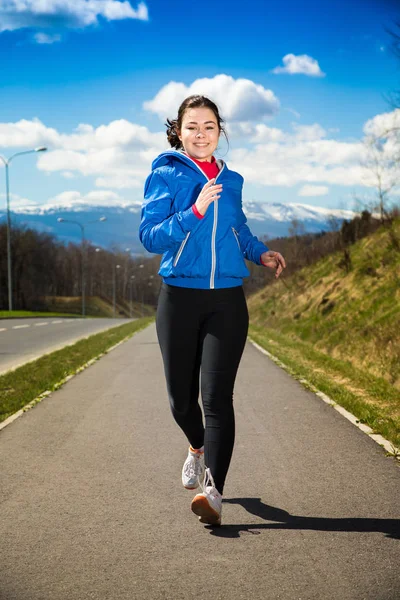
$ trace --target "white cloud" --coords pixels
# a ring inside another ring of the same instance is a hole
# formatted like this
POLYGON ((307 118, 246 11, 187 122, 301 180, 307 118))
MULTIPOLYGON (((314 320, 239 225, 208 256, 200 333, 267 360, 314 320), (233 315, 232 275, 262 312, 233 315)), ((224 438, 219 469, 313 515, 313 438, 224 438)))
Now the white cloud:
POLYGON ((127 150, 132 149, 141 150, 149 146, 153 146, 162 147, 165 142, 166 138, 165 134, 157 133, 151 133, 146 127, 138 125, 124 119, 120 119, 109 123, 108 125, 102 125, 96 128, 88 124, 81 124, 75 129, 75 133, 67 136, 62 136, 60 142, 64 148, 74 150, 106 149, 115 146, 121 146, 127 150))
POLYGON ((291 124, 296 132, 296 136, 299 141, 310 141, 319 140, 326 137, 326 132, 320 125, 316 123, 312 125, 300 125, 296 123, 291 124))
POLYGON ((286 135, 282 130, 275 128, 269 127, 263 123, 254 124, 249 121, 228 123, 227 127, 227 131, 229 138, 242 140, 246 139, 252 143, 262 143, 274 141, 279 141, 284 139, 286 135))
POLYGON ((127 206, 130 204, 116 193, 108 190, 95 190, 85 194, 75 190, 68 191, 65 191, 53 197, 48 200, 47 207, 52 206, 55 208, 73 208, 81 205, 90 206, 102 206, 106 207, 117 206, 127 206))
MULTIPOLYGON (((301 186, 299 196, 314 196, 328 193, 328 185, 373 187, 376 183, 365 167, 367 156, 366 146, 361 141, 342 141, 334 138, 335 132, 327 131, 319 124, 301 125, 295 123, 287 130, 248 121, 228 122, 228 133, 236 142, 230 146, 229 154, 226 158, 230 168, 239 171, 245 178, 246 182, 265 187, 275 186, 288 187, 301 186)), ((165 132, 150 132, 146 127, 124 120, 117 120, 96 128, 86 123, 79 124, 71 133, 60 132, 47 126, 36 118, 31 121, 21 120, 15 123, 0 123, 0 147, 13 148, 17 151, 46 145, 49 152, 37 154, 37 168, 48 175, 58 173, 64 182, 73 178, 90 177, 95 187, 115 193, 125 189, 132 190, 129 198, 141 196, 144 181, 150 170, 152 160, 162 151, 168 148, 165 132)), ((364 132, 378 131, 392 123, 394 115, 400 114, 400 110, 375 116, 364 125, 364 132)), ((392 137, 388 137, 378 149, 386 166, 393 162, 393 157, 398 145, 392 137)), ((111 203, 114 197, 108 196, 111 203)))
POLYGON ((135 10, 129 1, 111 0, 0 0, 0 31, 12 31, 24 28, 62 28, 81 28, 98 24, 99 16, 108 21, 128 19, 148 20, 148 10, 146 4, 141 1, 135 10))
POLYGON ((33 148, 39 146, 59 147, 61 136, 55 129, 46 127, 39 119, 35 118, 31 121, 24 119, 14 123, 0 123, 0 147, 6 147, 13 148, 24 147, 33 148))
POLYGON ((48 152, 38 155, 37 168, 48 173, 58 172, 65 178, 71 178, 76 175, 91 176, 97 177, 95 184, 100 187, 121 188, 136 188, 141 186, 155 156, 168 146, 165 133, 152 133, 145 127, 123 120, 114 121, 96 128, 88 124, 81 124, 70 134, 61 133, 44 125, 38 118, 31 121, 23 120, 13 123, 0 123, 0 146, 18 149, 34 148, 38 146, 48 146, 48 152))
POLYGON ((175 118, 180 104, 186 97, 196 94, 207 96, 217 104, 221 111, 222 117, 231 122, 248 120, 259 121, 278 112, 279 108, 279 101, 272 91, 248 79, 236 79, 225 74, 220 74, 212 78, 204 78, 195 80, 189 87, 183 83, 171 81, 160 90, 153 99, 143 103, 145 109, 155 113, 163 120, 167 117, 175 118))
POLYGON ((297 118, 299 119, 301 116, 299 112, 291 108, 288 108, 284 109, 291 113, 297 118))
POLYGON ((329 190, 329 188, 325 186, 304 185, 299 191, 298 194, 300 196, 310 197, 315 196, 324 196, 328 194, 329 190))
POLYGON ((400 109, 396 109, 390 112, 379 114, 366 122, 363 128, 363 130, 366 136, 384 137, 389 137, 392 135, 399 135, 400 125, 400 109))
MULTIPOLYGON (((29 205, 37 207, 37 204, 34 203, 28 199, 20 196, 11 192, 10 191, 9 197, 10 195, 10 202, 11 210, 13 210, 20 207, 29 205)), ((0 198, 5 200, 6 199, 6 195, 4 194, 0 194, 0 198)))
POLYGON ((148 174, 147 170, 142 173, 137 173, 138 178, 136 179, 132 177, 129 173, 114 173, 107 177, 100 177, 96 178, 95 183, 96 187, 101 187, 118 189, 122 189, 127 188, 132 189, 136 188, 141 189, 143 188, 143 178, 148 174))
POLYGON ((57 34, 51 35, 49 35, 45 33, 38 33, 34 35, 34 37, 35 41, 40 44, 53 44, 53 43, 61 41, 61 35, 57 34))
POLYGON ((300 55, 288 54, 283 57, 283 62, 284 66, 278 66, 271 71, 276 74, 280 74, 285 73, 293 75, 294 74, 302 74, 315 77, 323 77, 326 75, 321 70, 317 60, 307 55, 300 55))
POLYGON ((293 123, 293 133, 279 132, 274 133, 275 139, 270 139, 246 148, 238 148, 231 151, 230 156, 230 167, 242 174, 247 182, 265 186, 278 186, 291 187, 298 184, 314 184, 319 188, 323 184, 331 184, 347 186, 365 185, 363 168, 360 163, 364 148, 361 142, 344 142, 332 139, 322 139, 326 134, 325 130, 317 124, 299 127, 293 123))

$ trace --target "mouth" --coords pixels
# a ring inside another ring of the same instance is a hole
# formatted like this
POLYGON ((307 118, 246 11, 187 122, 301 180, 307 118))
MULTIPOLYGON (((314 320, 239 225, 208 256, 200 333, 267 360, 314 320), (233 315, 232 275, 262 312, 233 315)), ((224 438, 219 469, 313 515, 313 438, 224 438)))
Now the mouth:
POLYGON ((209 145, 208 143, 195 143, 194 145, 198 147, 205 147, 209 145))

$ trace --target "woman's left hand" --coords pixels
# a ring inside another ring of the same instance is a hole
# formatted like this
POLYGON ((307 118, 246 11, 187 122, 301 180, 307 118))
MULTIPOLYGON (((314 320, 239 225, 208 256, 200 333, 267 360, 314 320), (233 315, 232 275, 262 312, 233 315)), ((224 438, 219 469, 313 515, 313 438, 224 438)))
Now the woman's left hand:
POLYGON ((276 269, 275 278, 278 278, 282 272, 285 267, 286 269, 286 264, 284 259, 282 255, 278 252, 272 251, 271 250, 264 252, 261 256, 261 261, 264 266, 274 269, 276 269))

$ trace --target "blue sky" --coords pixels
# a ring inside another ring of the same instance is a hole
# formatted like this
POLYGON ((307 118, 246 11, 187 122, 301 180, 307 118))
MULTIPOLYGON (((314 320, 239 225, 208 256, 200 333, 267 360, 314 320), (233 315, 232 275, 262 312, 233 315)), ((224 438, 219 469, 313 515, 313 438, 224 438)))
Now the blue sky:
MULTIPOLYGON (((23 0, 0 0, 0 55, 2 59, 0 106, 0 154, 7 157, 21 150, 42 145, 48 146, 48 153, 15 158, 11 170, 12 205, 17 208, 30 203, 58 205, 100 204, 137 204, 141 202, 143 183, 153 158, 166 147, 164 117, 171 116, 188 93, 203 91, 217 101, 227 122, 230 139, 229 149, 222 141, 219 155, 245 176, 244 198, 261 202, 295 202, 333 208, 353 208, 353 193, 368 196, 372 192, 360 170, 361 143, 367 121, 373 129, 377 115, 393 112, 385 96, 400 86, 400 62, 389 50, 391 40, 385 29, 400 20, 399 3, 390 0, 262 1, 240 4, 228 0, 193 2, 151 0, 141 3, 113 0, 23 0)), ((0 211, 5 205, 0 169, 0 211)))

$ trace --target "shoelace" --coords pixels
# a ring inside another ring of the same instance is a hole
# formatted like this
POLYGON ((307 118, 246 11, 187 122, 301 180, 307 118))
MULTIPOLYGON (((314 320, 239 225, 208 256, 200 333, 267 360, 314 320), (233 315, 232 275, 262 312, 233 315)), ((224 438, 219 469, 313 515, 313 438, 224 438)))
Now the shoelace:
POLYGON ((191 455, 191 459, 190 462, 186 463, 185 468, 185 475, 189 477, 189 478, 195 476, 200 476, 202 472, 201 458, 201 454, 198 455, 200 456, 195 456, 191 455))
POLYGON ((203 483, 200 482, 200 485, 203 491, 204 493, 208 487, 207 493, 216 498, 220 497, 219 496, 218 490, 216 488, 214 480, 211 473, 210 468, 206 467, 205 472, 203 483))

